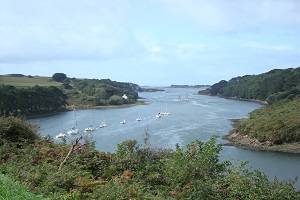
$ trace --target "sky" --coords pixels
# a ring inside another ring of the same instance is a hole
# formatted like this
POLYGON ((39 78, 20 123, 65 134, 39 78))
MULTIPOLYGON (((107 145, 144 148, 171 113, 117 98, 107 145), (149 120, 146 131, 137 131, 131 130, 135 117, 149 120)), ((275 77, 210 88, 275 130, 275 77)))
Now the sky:
POLYGON ((52 0, 0 0, 0 74, 6 74, 17 73, 27 75, 51 76, 55 73, 65 73, 68 77, 83 78, 109 79, 121 82, 130 82, 145 86, 168 86, 172 84, 184 84, 191 85, 212 84, 238 76, 259 74, 275 69, 295 68, 300 66, 300 0, 178 0, 52 0))

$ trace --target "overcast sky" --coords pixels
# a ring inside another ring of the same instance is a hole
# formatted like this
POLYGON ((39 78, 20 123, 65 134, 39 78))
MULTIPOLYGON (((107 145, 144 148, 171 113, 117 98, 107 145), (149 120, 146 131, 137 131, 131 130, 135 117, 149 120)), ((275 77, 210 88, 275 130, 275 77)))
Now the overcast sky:
POLYGON ((116 81, 136 83, 140 85, 201 84, 211 84, 238 76, 257 74, 263 73, 275 68, 294 68, 300 66, 300 0, 126 0, 0 0, 0 74, 19 73, 30 75, 51 76, 57 72, 65 73, 68 77, 85 78, 109 78, 116 81))

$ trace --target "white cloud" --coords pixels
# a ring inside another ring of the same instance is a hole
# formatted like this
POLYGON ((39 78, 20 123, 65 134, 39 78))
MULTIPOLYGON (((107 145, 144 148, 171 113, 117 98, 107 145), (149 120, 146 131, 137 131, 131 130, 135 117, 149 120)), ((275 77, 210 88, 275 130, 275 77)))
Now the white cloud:
POLYGON ((0 61, 30 61, 60 59, 103 59, 113 57, 134 55, 137 47, 135 39, 126 26, 127 2, 121 0, 112 2, 91 0, 89 1, 72 1, 68 0, 62 1, 41 1, 29 0, 27 1, 12 1, 1 3, 0 10, 0 40, 1 44, 0 49, 0 61))
POLYGON ((252 43, 253 44, 248 44, 244 46, 254 48, 267 50, 282 51, 293 51, 296 49, 293 46, 289 45, 268 45, 264 44, 252 43))
POLYGON ((184 20, 188 23, 195 23, 201 31, 219 33, 226 33, 260 29, 262 29, 266 26, 274 26, 287 27, 292 26, 296 27, 300 25, 300 0, 253 0, 249 1, 239 0, 232 0, 228 1, 220 0, 212 0, 208 1, 204 0, 187 0, 183 1, 179 0, 164 0, 165 9, 173 12, 174 17, 180 18, 184 20))

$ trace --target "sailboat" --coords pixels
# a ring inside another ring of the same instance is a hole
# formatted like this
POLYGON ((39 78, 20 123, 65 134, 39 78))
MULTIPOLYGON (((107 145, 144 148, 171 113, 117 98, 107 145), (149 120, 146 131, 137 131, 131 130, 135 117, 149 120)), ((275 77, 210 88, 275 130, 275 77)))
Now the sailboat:
POLYGON ((79 134, 78 128, 77 130, 76 127, 72 127, 69 131, 66 132, 70 135, 75 135, 79 134))
POLYGON ((104 117, 103 115, 103 120, 99 127, 101 128, 105 128, 106 126, 104 118, 104 117))
POLYGON ((61 132, 60 134, 59 132, 59 134, 55 136, 55 140, 56 139, 67 137, 65 136, 67 135, 61 132))
POLYGON ((91 124, 89 127, 85 128, 84 132, 93 131, 95 130, 91 124))
POLYGON ((138 117, 136 120, 137 121, 141 121, 140 113, 138 117))
POLYGON ((169 115, 169 112, 167 110, 167 101, 166 103, 166 108, 165 112, 162 112, 159 114, 164 115, 169 115))
POLYGON ((188 92, 186 95, 186 98, 183 100, 188 101, 189 101, 188 92))
POLYGON ((91 125, 89 127, 85 128, 84 132, 93 131, 95 130, 93 126, 92 125, 93 119, 91 114, 91 125))
POLYGON ((68 131, 67 132, 68 135, 75 135, 79 134, 79 132, 77 128, 77 123, 76 114, 76 110, 74 107, 73 113, 74 111, 74 116, 75 126, 73 127, 68 131))
POLYGON ((123 116, 123 120, 119 123, 123 124, 127 123, 126 122, 123 116))

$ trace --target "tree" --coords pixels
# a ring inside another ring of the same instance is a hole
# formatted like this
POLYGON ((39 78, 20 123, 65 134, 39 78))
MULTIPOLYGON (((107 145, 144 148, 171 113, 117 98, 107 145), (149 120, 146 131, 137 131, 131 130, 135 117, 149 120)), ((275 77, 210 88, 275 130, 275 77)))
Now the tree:
POLYGON ((62 73, 55 73, 54 75, 53 73, 52 79, 58 82, 62 82, 67 78, 66 74, 62 73))

